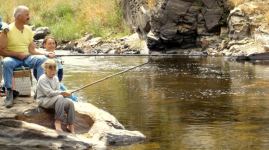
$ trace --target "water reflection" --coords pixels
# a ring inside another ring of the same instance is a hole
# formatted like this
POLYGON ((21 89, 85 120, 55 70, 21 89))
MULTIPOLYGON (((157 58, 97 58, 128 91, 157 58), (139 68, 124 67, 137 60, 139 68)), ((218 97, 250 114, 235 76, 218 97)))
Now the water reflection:
POLYGON ((111 57, 94 57, 88 58, 75 57, 73 58, 64 58, 66 63, 65 68, 65 77, 64 81, 68 87, 76 88, 83 84, 92 82, 103 77, 130 67, 149 61, 150 64, 134 70, 128 73, 115 77, 80 92, 79 94, 83 100, 88 101, 108 111, 114 115, 129 129, 142 131, 148 138, 145 143, 124 147, 112 147, 112 149, 220 149, 268 149, 269 139, 269 109, 268 90, 269 92, 268 76, 269 70, 266 64, 262 63, 241 63, 226 61, 222 58, 206 58, 202 57, 192 58, 183 57, 169 58, 149 58, 145 57, 141 58, 111 57))

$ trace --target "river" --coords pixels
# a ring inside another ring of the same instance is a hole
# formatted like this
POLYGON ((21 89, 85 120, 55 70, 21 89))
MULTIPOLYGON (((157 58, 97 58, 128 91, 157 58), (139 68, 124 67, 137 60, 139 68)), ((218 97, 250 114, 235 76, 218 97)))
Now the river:
POLYGON ((127 150, 176 149, 210 149, 214 150, 219 149, 268 149, 269 145, 269 71, 268 62, 240 62, 230 61, 220 57, 154 57, 150 58, 146 57, 64 57, 65 65, 64 83, 72 90, 80 86, 97 80, 106 76, 140 64, 149 61, 149 64, 124 74, 109 79, 79 92, 80 100, 89 102, 111 113, 129 130, 139 130, 147 136, 147 140, 143 143, 121 147, 111 147, 111 149, 127 150))

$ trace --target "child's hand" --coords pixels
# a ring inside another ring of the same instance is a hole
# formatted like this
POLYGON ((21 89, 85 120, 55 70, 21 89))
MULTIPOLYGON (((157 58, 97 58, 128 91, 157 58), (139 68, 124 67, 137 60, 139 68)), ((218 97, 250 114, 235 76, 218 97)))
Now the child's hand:
POLYGON ((65 97, 70 97, 71 95, 71 93, 67 91, 63 91, 62 93, 61 91, 61 95, 63 95, 65 97))

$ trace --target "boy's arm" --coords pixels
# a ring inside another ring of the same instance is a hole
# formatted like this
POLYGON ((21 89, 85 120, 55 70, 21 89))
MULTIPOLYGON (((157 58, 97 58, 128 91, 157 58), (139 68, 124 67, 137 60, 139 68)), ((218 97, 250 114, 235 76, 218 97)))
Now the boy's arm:
POLYGON ((49 83, 45 80, 41 80, 43 79, 39 80, 38 84, 40 85, 38 86, 39 90, 41 90, 47 97, 51 97, 56 96, 61 94, 61 91, 59 90, 54 90, 50 87, 49 83))

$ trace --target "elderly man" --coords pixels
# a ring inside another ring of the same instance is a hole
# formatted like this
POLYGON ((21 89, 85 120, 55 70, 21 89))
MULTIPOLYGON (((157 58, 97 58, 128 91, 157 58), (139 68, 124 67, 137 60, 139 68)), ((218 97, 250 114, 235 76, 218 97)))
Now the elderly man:
POLYGON ((43 74, 43 70, 41 66, 46 59, 45 55, 53 55, 55 54, 44 52, 39 52, 35 49, 35 45, 33 39, 34 34, 30 27, 27 24, 30 18, 29 13, 29 8, 25 6, 19 6, 15 8, 14 13, 15 22, 9 25, 9 32, 1 32, 0 45, 0 55, 4 56, 3 63, 3 69, 4 85, 7 90, 7 95, 5 101, 5 105, 8 109, 13 106, 13 95, 12 84, 13 70, 17 67, 24 66, 36 69, 37 71, 37 79, 43 74))

